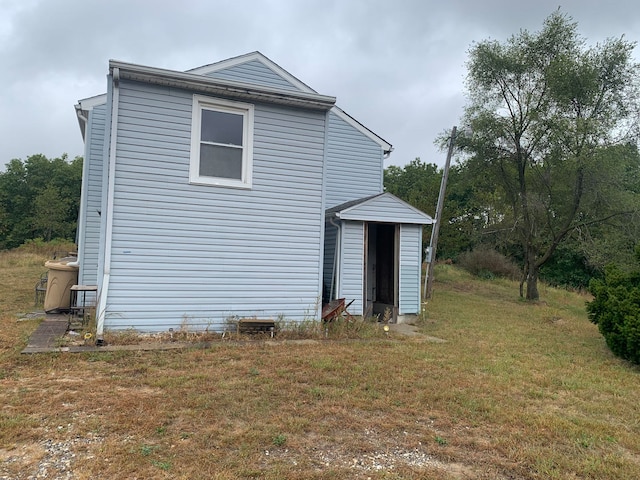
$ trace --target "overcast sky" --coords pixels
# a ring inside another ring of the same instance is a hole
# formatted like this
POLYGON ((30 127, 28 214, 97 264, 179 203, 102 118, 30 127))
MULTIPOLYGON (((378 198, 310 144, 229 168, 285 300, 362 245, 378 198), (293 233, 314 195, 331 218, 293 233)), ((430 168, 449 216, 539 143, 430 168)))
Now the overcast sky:
POLYGON ((467 52, 473 42, 489 39, 503 40, 522 29, 539 30, 544 19, 559 7, 579 24, 579 32, 592 44, 610 37, 624 36, 630 41, 640 41, 640 3, 628 0, 327 0, 0 0, 0 169, 9 160, 43 152, 48 157, 83 155, 83 145, 73 106, 77 100, 105 92, 109 58, 181 71, 257 50, 320 93, 337 97, 338 105, 395 147, 386 164, 404 165, 415 157, 442 165, 445 157, 434 145, 436 135, 458 123, 465 103, 464 81, 467 52))

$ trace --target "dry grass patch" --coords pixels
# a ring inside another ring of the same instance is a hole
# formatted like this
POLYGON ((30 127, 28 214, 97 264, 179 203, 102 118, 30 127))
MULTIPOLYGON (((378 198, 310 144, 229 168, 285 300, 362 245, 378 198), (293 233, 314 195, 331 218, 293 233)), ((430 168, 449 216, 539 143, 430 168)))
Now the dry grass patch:
MULTIPOLYGON (((493 425, 494 447, 529 468, 533 478, 568 478, 570 472, 579 472, 579 478, 633 478, 639 474, 639 418, 640 409, 632 392, 639 387, 638 368, 613 358, 596 327, 588 322, 583 308, 587 297, 547 287, 542 288, 541 297, 546 300, 533 306, 518 299, 516 285, 508 281, 476 282, 475 287, 465 292, 456 288, 438 290, 425 324, 427 331, 444 338, 456 337, 457 346, 445 352, 441 360, 447 367, 441 375, 455 377, 455 384, 448 387, 441 401, 449 403, 452 418, 485 427, 493 425), (629 450, 637 453, 632 460, 626 455, 629 450), (473 354, 463 354, 464 349, 473 354)), ((439 272, 451 283, 469 284, 469 277, 458 270, 447 267, 439 272)))
POLYGON ((16 322, 18 314, 34 310, 34 291, 35 285, 41 274, 47 272, 44 263, 48 257, 41 253, 15 251, 0 251, 0 272, 2 272, 2 280, 0 284, 0 379, 10 375, 16 366, 14 360, 26 343, 36 325, 35 321, 16 322))
MULTIPOLYGON (((104 336, 105 343, 112 346, 133 345, 139 345, 149 343, 165 343, 178 342, 190 344, 205 344, 221 342, 237 342, 258 341, 319 340, 380 339, 387 336, 383 329, 383 325, 372 319, 366 319, 359 317, 353 317, 348 320, 344 318, 336 319, 328 323, 314 320, 299 322, 280 320, 275 322, 275 330, 273 334, 269 331, 253 333, 239 333, 235 322, 230 320, 224 332, 210 331, 194 331, 186 327, 175 330, 153 333, 143 333, 132 329, 117 331, 105 331, 104 336)), ((82 338, 75 333, 61 340, 64 345, 82 344, 82 338)))
MULTIPOLYGON (((0 477, 23 479, 39 475, 49 478, 115 478, 414 479, 518 479, 579 478, 635 479, 640 477, 639 370, 613 357, 584 312, 584 297, 558 290, 542 288, 544 302, 533 306, 517 299, 517 284, 505 281, 479 281, 451 266, 437 269, 435 296, 419 326, 424 334, 446 339, 447 343, 429 343, 418 338, 370 337, 367 341, 247 342, 213 342, 209 348, 176 351, 64 353, 25 356, 18 353, 36 322, 16 322, 14 313, 29 306, 16 304, 0 316, 3 344, 0 383, 0 477)), ((24 278, 15 289, 31 289, 31 278, 24 278)))

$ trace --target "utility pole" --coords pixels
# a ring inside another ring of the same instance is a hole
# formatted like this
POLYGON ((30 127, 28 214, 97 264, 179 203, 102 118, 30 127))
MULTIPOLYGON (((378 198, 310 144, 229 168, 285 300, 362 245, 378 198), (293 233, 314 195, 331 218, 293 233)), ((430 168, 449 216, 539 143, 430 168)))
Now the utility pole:
POLYGON ((448 151, 444 168, 438 199, 435 219, 432 230, 429 249, 430 253, 430 260, 427 266, 428 271, 425 280, 425 291, 424 293, 425 299, 430 299, 432 295, 434 276, 434 266, 436 257, 437 245, 445 195, 451 159, 453 152, 454 144, 457 130, 457 126, 453 126, 450 137, 448 151))

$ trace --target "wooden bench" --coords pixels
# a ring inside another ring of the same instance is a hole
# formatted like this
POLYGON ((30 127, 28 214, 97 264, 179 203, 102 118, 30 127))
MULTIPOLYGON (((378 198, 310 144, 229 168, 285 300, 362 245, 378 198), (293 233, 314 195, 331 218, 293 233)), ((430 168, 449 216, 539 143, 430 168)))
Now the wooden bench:
POLYGON ((270 336, 273 338, 276 328, 275 321, 270 319, 261 319, 246 318, 238 320, 237 325, 237 329, 238 333, 249 333, 253 334, 260 333, 270 333, 270 336))

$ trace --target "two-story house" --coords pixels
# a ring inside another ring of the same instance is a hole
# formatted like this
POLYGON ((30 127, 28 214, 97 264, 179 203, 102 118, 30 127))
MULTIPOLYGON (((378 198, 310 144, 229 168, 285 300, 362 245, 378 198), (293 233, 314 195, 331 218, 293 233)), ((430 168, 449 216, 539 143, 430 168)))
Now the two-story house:
POLYGON ((76 110, 86 146, 78 240, 79 284, 98 285, 97 302, 98 330, 132 328, 142 331, 161 331, 169 328, 222 329, 230 317, 282 318, 292 321, 319 319, 322 297, 344 298, 351 303, 350 314, 359 315, 390 309, 401 316, 420 312, 421 241, 423 225, 433 223, 430 217, 383 190, 383 163, 392 146, 336 106, 334 97, 319 94, 258 52, 182 72, 110 60, 106 94, 79 101, 76 110))

